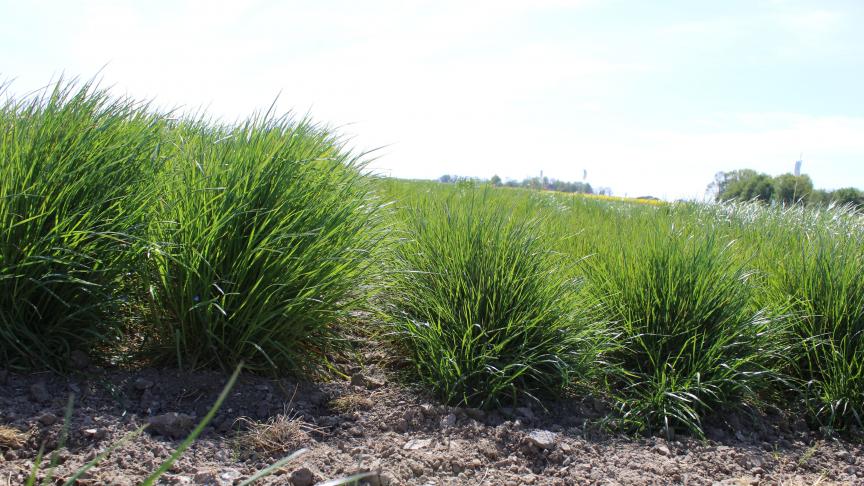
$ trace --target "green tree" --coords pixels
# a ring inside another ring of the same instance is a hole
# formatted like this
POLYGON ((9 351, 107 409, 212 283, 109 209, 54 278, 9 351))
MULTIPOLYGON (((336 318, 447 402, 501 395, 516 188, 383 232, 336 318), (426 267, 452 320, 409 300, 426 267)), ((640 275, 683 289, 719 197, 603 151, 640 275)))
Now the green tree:
POLYGON ((737 200, 741 201, 758 200, 769 203, 775 191, 774 181, 772 177, 766 174, 759 173, 750 169, 742 169, 729 172, 720 172, 715 177, 715 181, 709 186, 709 190, 715 193, 715 200, 723 201, 737 200))
POLYGON ((776 177, 774 180, 774 200, 785 205, 789 205, 799 203, 808 203, 810 194, 813 192, 813 183, 809 176, 806 175, 796 176, 790 173, 786 173, 776 177))
POLYGON ((828 191, 821 189, 814 189, 810 194, 808 201, 808 204, 815 205, 823 206, 827 206, 832 200, 832 193, 828 191))
POLYGON ((859 207, 864 207, 864 192, 852 187, 848 187, 835 190, 828 197, 829 200, 839 205, 853 205, 859 207))
POLYGON ((496 186, 496 187, 501 186, 502 182, 501 178, 496 174, 495 176, 494 174, 490 180, 491 185, 496 186))

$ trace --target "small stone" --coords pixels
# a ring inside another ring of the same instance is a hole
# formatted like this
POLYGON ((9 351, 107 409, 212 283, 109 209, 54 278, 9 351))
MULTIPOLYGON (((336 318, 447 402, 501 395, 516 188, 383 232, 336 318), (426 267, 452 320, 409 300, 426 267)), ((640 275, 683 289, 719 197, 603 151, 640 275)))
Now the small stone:
POLYGON ((856 474, 856 470, 855 466, 850 466, 847 466, 844 471, 845 473, 850 475, 854 475, 856 474))
POLYGON ((431 439, 411 439, 403 445, 403 450, 418 450, 427 447, 431 445, 432 441, 431 439))
POLYGON ((52 413, 48 412, 40 416, 38 420, 41 424, 45 426, 49 426, 54 424, 58 421, 58 417, 52 413))
POLYGON ((215 471, 208 469, 199 469, 194 476, 194 480, 196 484, 211 484, 216 483, 216 475, 215 471))
POLYGON ((393 484, 395 484, 394 479, 389 473, 383 472, 378 475, 380 482, 381 486, 389 486, 393 484))
POLYGON ((840 450, 835 453, 835 457, 840 460, 843 461, 851 463, 854 462, 854 456, 849 452, 845 450, 840 450))
POLYGON ((536 417, 530 407, 519 407, 515 409, 522 417, 528 420, 534 420, 536 417))
POLYGON ((401 418, 396 420, 393 426, 393 430, 400 433, 404 433, 408 431, 409 426, 408 421, 403 418, 401 418))
POLYGON ((241 474, 237 469, 227 468, 219 473, 217 480, 220 486, 224 485, 225 486, 233 485, 235 481, 241 477, 241 474))
POLYGON ((456 425, 457 418, 456 418, 455 414, 449 414, 442 418, 440 424, 442 429, 443 428, 450 428, 456 425))
POLYGON ((157 433, 170 438, 178 439, 183 437, 191 431, 193 424, 193 417, 182 413, 171 412, 152 417, 148 419, 149 429, 157 433))
POLYGON ((420 477, 424 475, 425 471, 423 465, 416 462, 411 462, 410 464, 409 462, 409 467, 414 475, 416 477, 420 477))
POLYGON ((311 486, 315 481, 313 473, 308 468, 304 467, 292 472, 290 476, 290 481, 293 486, 311 486))
POLYGON ((104 439, 107 435, 107 431, 105 429, 97 428, 82 429, 82 434, 87 438, 93 440, 100 440, 104 439))
POLYGON ((150 380, 148 380, 142 377, 138 377, 134 382, 133 385, 136 390, 143 391, 151 388, 155 384, 150 380))
POLYGON ((51 396, 47 390, 46 386, 43 382, 39 382, 34 384, 30 388, 30 395, 33 400, 42 403, 48 402, 51 400, 51 396))
POLYGON ((651 449, 653 450, 657 453, 664 456, 668 457, 672 455, 671 451, 667 445, 660 443, 661 444, 657 444, 651 449))
POLYGON ((382 387, 385 383, 383 381, 375 379, 362 373, 355 373, 351 378, 351 384, 355 386, 366 388, 372 390, 382 387))
POLYGON ((72 367, 76 369, 81 370, 86 369, 90 364, 90 360, 88 354, 80 350, 73 350, 69 355, 69 361, 72 367))
POLYGON ((531 444, 541 449, 550 449, 554 446, 557 439, 557 434, 546 430, 535 430, 527 435, 527 441, 531 444))

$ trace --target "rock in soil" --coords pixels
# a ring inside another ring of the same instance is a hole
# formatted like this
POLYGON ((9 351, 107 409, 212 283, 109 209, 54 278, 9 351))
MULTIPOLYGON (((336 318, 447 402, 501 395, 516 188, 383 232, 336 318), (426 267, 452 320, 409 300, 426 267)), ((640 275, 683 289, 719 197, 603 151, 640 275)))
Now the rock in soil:
POLYGON ((291 484, 294 486, 311 486, 315 481, 314 475, 311 470, 305 467, 296 470, 291 473, 290 478, 291 484))
POLYGON ((191 431, 194 424, 194 418, 184 413, 171 412, 148 418, 149 430, 170 438, 177 439, 183 438, 191 431))
POLYGON ((534 430, 527 437, 528 442, 541 449, 550 449, 554 447, 557 439, 557 434, 546 430, 534 430))
POLYGON ((54 414, 50 412, 46 412, 45 414, 41 415, 38 419, 41 424, 45 426, 50 426, 54 424, 58 421, 58 417, 54 414))
POLYGON ((351 384, 355 386, 366 388, 372 390, 380 388, 384 385, 384 381, 379 379, 374 378, 363 373, 355 373, 351 378, 351 384))

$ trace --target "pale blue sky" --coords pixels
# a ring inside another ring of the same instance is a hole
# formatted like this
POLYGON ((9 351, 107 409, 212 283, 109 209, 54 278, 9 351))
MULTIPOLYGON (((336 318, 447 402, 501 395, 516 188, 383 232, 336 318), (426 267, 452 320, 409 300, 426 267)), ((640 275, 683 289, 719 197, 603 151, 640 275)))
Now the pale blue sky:
POLYGON ((804 152, 804 170, 823 188, 864 185, 864 1, 725 0, 721 1, 507 0, 443 1, 181 2, 177 1, 27 2, 0 0, 0 79, 14 79, 8 91, 19 95, 47 83, 61 73, 91 77, 101 68, 104 82, 118 92, 155 100, 161 106, 207 107, 211 114, 231 120, 266 106, 281 92, 279 108, 311 113, 317 120, 341 127, 359 150, 384 146, 373 164, 379 171, 402 177, 433 178, 445 173, 520 178, 539 173, 562 179, 580 180, 585 169, 593 186, 610 186, 616 194, 700 198, 716 171, 748 167, 773 174, 791 171, 799 153, 804 152))

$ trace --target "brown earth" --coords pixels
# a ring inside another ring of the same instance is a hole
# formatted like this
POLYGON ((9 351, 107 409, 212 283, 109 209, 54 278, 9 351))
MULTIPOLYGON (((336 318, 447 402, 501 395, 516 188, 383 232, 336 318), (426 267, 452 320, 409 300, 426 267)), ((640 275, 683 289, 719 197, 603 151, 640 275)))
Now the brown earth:
MULTIPOLYGON (((738 416, 712 420, 706 427, 710 439, 637 437, 614 434, 602 425, 608 411, 599 400, 571 400, 546 404, 545 412, 536 406, 489 412, 444 406, 388 379, 373 367, 353 376, 351 381, 315 383, 242 376, 219 413, 197 443, 163 477, 160 484, 235 484, 302 446, 307 452, 258 484, 309 485, 362 472, 374 473, 365 480, 370 485, 423 485, 718 484, 757 485, 864 484, 864 448, 858 440, 828 438, 808 429, 803 422, 776 415, 738 416)), ((136 485, 159 465, 214 402, 227 378, 223 373, 151 369, 126 371, 90 367, 66 378, 50 374, 24 374, 0 371, 0 486, 24 484, 41 443, 50 451, 57 446, 69 393, 76 395, 66 448, 60 450, 55 477, 64 478, 114 442, 141 425, 152 421, 148 431, 114 452, 79 484, 136 485)))

